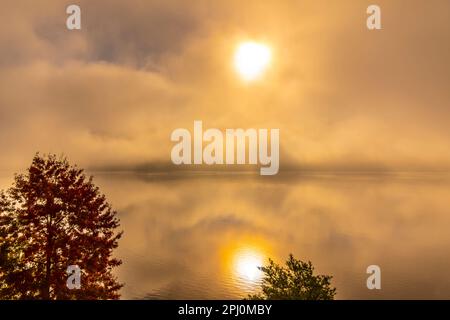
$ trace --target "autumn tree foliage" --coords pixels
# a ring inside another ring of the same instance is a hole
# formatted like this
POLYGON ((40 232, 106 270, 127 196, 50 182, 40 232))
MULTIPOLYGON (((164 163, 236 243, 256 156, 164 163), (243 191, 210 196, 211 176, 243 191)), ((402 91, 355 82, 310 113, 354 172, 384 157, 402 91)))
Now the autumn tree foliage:
POLYGON ((261 285, 262 293, 247 297, 252 300, 333 300, 337 290, 331 284, 332 276, 326 275, 315 275, 313 266, 310 261, 306 262, 296 259, 291 253, 284 266, 276 264, 273 260, 269 259, 269 264, 259 268, 264 274, 261 285))
POLYGON ((118 240, 123 233, 116 230, 119 226, 119 221, 105 197, 93 183, 92 177, 87 178, 81 169, 70 165, 65 158, 59 158, 54 155, 44 156, 37 154, 27 172, 16 176, 12 187, 0 193, 0 298, 7 299, 118 299, 121 286, 112 273, 113 269, 121 264, 120 260, 112 257, 112 252, 118 245, 118 240), (81 270, 81 289, 69 289, 67 285, 68 274, 67 269, 69 265, 78 265, 81 270))

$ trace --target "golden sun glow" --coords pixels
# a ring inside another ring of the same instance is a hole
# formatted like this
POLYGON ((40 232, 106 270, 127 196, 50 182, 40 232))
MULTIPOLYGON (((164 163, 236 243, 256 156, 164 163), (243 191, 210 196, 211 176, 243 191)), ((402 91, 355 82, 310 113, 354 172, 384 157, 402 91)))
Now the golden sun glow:
POLYGON ((271 60, 272 56, 270 48, 266 45, 261 43, 249 41, 239 44, 236 50, 234 58, 234 65, 236 70, 242 78, 246 81, 250 81, 255 80, 261 77, 268 67, 271 60))

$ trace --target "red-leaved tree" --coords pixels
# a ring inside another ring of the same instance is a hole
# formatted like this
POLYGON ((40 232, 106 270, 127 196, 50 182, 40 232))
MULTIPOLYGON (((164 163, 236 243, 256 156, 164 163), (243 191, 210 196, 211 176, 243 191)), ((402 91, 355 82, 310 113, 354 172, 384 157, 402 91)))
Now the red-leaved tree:
POLYGON ((13 186, 0 194, 0 298, 7 299, 118 299, 121 286, 112 273, 112 269, 120 265, 121 261, 112 257, 112 252, 117 246, 122 233, 115 230, 119 227, 119 221, 111 207, 99 190, 92 182, 92 177, 87 178, 82 170, 70 165, 66 159, 51 155, 42 157, 37 154, 26 174, 16 175, 13 186), (67 282, 69 275, 66 268, 75 265, 81 270, 81 287, 69 289, 67 282))

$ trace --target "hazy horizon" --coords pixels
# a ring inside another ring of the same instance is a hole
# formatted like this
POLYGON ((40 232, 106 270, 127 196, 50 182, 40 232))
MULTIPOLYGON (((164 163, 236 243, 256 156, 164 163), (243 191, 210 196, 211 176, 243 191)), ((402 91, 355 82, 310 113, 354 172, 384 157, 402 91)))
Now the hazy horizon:
POLYGON ((81 30, 66 29, 66 8, 72 1, 47 0, 2 2, 0 37, 0 190, 10 187, 15 173, 25 173, 36 153, 65 155, 70 163, 94 175, 94 180, 120 217, 124 234, 116 253, 125 263, 115 272, 123 283, 122 298, 240 298, 256 289, 255 265, 270 258, 283 262, 292 251, 300 259, 311 260, 319 272, 333 275, 338 299, 418 298, 450 299, 450 277, 445 276, 450 264, 450 211, 450 125, 450 1, 375 1, 381 8, 382 30, 368 30, 366 25, 368 1, 320 1, 154 0, 77 0, 81 10, 81 30), (260 165, 175 165, 171 159, 172 131, 182 127, 192 132, 195 120, 202 121, 204 129, 215 128, 222 132, 229 128, 279 129, 279 173, 273 176, 259 176, 260 165), (251 62, 262 57, 261 76, 254 79, 236 66, 236 56, 243 44, 261 44, 251 62), (381 291, 366 289, 366 267, 375 263, 382 267, 383 283, 381 291))

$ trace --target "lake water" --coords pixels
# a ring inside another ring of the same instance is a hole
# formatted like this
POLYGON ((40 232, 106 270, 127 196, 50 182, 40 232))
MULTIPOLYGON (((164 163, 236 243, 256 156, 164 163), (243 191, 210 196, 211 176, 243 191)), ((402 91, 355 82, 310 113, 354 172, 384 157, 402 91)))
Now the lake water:
MULTIPOLYGON (((255 266, 265 263, 269 257, 278 262, 283 262, 290 253, 303 260, 311 260, 318 273, 333 275, 338 299, 419 298, 428 299, 450 299, 450 176, 446 173, 311 173, 283 172, 273 177, 263 177, 252 174, 238 173, 170 173, 146 174, 124 173, 94 173, 96 183, 119 214, 124 235, 115 254, 123 260, 123 265, 116 271, 120 281, 125 283, 122 293, 123 298, 139 299, 188 298, 242 298, 256 290, 261 275, 255 266), (366 286, 366 268, 373 264, 381 266, 382 290, 368 290, 366 286)), ((0 186, 4 187, 12 181, 12 177, 2 177, 0 186)))

